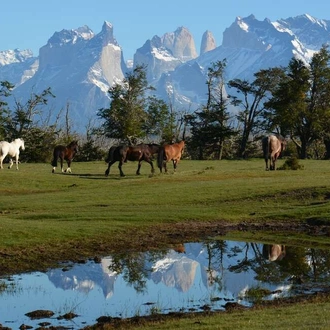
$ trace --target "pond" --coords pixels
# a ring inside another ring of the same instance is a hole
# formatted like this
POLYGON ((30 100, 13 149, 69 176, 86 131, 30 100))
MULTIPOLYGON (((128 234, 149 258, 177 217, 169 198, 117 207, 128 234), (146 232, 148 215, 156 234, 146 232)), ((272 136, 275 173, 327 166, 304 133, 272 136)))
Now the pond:
POLYGON ((309 247, 301 247, 278 245, 266 245, 259 243, 213 240, 203 243, 186 243, 165 251, 142 253, 125 253, 105 257, 99 260, 90 260, 76 264, 63 264, 61 268, 40 272, 13 275, 9 278, 0 278, 0 325, 17 330, 22 324, 37 327, 42 323, 74 329, 80 329, 88 325, 95 324, 100 316, 107 316, 124 318, 147 315, 154 313, 184 312, 208 310, 224 310, 227 303, 238 303, 245 306, 252 306, 257 299, 273 299, 279 297, 292 296, 302 293, 312 293, 326 286, 330 278, 330 250, 320 250, 309 247), (46 310, 54 312, 51 317, 30 318, 27 314, 37 310, 46 310), (72 312, 75 317, 68 319, 62 316, 72 312))

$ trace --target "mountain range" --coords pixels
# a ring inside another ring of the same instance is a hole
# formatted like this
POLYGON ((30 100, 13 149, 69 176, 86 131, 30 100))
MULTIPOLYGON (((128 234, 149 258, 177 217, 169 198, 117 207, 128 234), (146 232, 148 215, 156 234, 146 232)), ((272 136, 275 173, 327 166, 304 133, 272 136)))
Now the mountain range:
POLYGON ((211 31, 205 31, 198 52, 192 35, 186 27, 179 27, 173 32, 166 33, 162 36, 155 35, 136 50, 133 59, 124 59, 124 53, 113 33, 113 25, 109 22, 105 21, 100 32, 96 34, 87 26, 74 29, 55 32, 44 46, 40 48, 38 56, 34 56, 30 50, 8 50, 0 52, 0 81, 8 81, 15 85, 13 96, 9 101, 10 106, 15 100, 25 104, 33 93, 38 93, 50 87, 56 97, 50 100, 48 105, 54 118, 61 109, 68 108, 70 117, 74 120, 74 129, 79 132, 84 132, 86 125, 97 119, 96 113, 98 109, 109 106, 110 102, 108 90, 114 83, 121 83, 126 74, 136 65, 143 64, 147 65, 147 77, 149 84, 156 88, 155 95, 169 103, 177 110, 193 111, 206 101, 206 73, 212 63, 226 59, 227 64, 225 75, 227 81, 237 78, 252 81, 254 72, 276 66, 287 66, 294 55, 308 64, 314 53, 330 41, 330 20, 317 19, 307 14, 271 22, 268 18, 260 22, 252 15, 244 18, 238 17, 223 33, 222 44, 218 47, 211 31))

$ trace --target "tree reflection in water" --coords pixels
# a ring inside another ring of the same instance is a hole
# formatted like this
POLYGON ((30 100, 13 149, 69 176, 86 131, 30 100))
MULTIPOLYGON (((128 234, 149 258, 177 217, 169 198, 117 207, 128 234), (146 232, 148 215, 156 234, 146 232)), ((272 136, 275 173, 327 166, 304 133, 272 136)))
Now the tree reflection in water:
POLYGON ((75 306, 69 310, 81 315, 81 323, 90 324, 102 313, 114 317, 131 317, 135 315, 147 315, 150 311, 150 304, 161 312, 198 310, 204 305, 214 310, 223 308, 227 301, 233 301, 250 307, 253 302, 247 294, 257 288, 262 295, 261 299, 271 299, 303 292, 314 292, 322 286, 328 285, 330 278, 330 251, 326 249, 321 250, 314 247, 285 245, 276 243, 268 244, 249 242, 240 242, 213 239, 200 243, 187 243, 179 242, 170 248, 159 251, 139 252, 126 251, 103 258, 100 263, 90 261, 85 264, 75 264, 57 269, 51 269, 47 273, 19 274, 12 277, 20 289, 15 292, 0 291, 0 323, 10 322, 11 327, 17 328, 22 324, 30 323, 24 316, 26 312, 38 309, 63 310, 63 302, 69 306, 75 306), (4 314, 7 319, 2 319, 4 314))

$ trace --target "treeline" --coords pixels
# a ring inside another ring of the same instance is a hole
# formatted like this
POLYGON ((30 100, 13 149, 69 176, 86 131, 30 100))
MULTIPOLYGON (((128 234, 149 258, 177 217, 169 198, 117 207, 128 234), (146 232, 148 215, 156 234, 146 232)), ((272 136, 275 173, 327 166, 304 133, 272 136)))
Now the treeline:
POLYGON ((85 161, 103 159, 109 143, 124 143, 132 145, 142 142, 172 143, 184 139, 186 143, 186 156, 192 159, 246 158, 260 155, 260 137, 273 132, 288 138, 289 144, 288 153, 302 159, 308 158, 330 158, 330 54, 327 46, 323 46, 319 52, 315 52, 308 64, 293 56, 287 67, 275 67, 261 70, 254 74, 253 81, 237 79, 225 81, 226 59, 211 64, 207 71, 206 82, 207 88, 206 103, 200 105, 199 109, 191 113, 186 110, 175 109, 171 102, 167 103, 153 95, 154 88, 148 84, 146 76, 146 67, 142 65, 137 66, 127 74, 122 82, 116 84, 109 89, 110 103, 108 108, 98 109, 97 114, 100 124, 96 126, 90 125, 86 128, 86 135, 82 136, 72 131, 69 104, 53 119, 51 110, 45 111, 49 98, 54 97, 50 87, 39 94, 31 93, 30 99, 24 104, 16 101, 13 109, 9 109, 6 98, 11 95, 14 86, 6 81, 1 82, 0 99, 0 140, 11 140, 17 137, 23 137, 26 145, 25 160, 33 162, 48 161, 53 146, 59 143, 67 143, 73 139, 81 140, 78 160, 85 161), (64 123, 59 120, 64 117, 64 123))

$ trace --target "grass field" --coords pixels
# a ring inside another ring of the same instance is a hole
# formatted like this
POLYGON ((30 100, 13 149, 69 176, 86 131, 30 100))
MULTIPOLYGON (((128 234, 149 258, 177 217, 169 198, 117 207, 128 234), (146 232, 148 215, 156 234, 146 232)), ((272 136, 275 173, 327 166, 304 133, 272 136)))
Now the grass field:
MULTIPOLYGON (((2 275, 29 270, 41 270, 54 265, 60 261, 91 257, 97 254, 107 254, 116 249, 149 249, 168 241, 168 233, 177 235, 177 239, 185 239, 184 231, 189 229, 222 224, 234 224, 301 223, 320 223, 327 226, 330 222, 330 161, 300 160, 303 169, 295 171, 265 171, 264 161, 260 158, 244 161, 198 161, 182 160, 174 174, 171 166, 168 174, 150 174, 150 166, 143 162, 140 176, 135 175, 137 163, 126 163, 123 168, 126 177, 120 178, 117 163, 112 166, 110 176, 105 178, 106 163, 100 162, 72 163, 72 174, 51 173, 51 164, 36 164, 22 163, 19 170, 3 168, 0 173, 0 228, 1 232, 0 249, 0 269, 2 275)), ((300 233, 294 238, 287 232, 278 232, 279 239, 312 240, 320 244, 330 245, 328 236, 313 237, 300 233)), ((227 329, 224 327, 201 326, 210 322, 203 319, 194 329, 227 329)), ((247 238, 252 232, 226 233, 237 238, 247 238)), ((176 323, 168 328, 182 329, 176 323)), ((262 324, 248 329, 263 329, 262 324)), ((244 329, 248 321, 244 321, 239 328, 244 329)), ((159 324, 152 329, 166 329, 159 324)), ((295 329, 294 324, 285 329, 295 329)), ((198 229, 194 238, 198 239, 198 229)), ((264 238, 266 234, 256 234, 264 238)), ((279 160, 279 166, 285 161, 279 160)))

